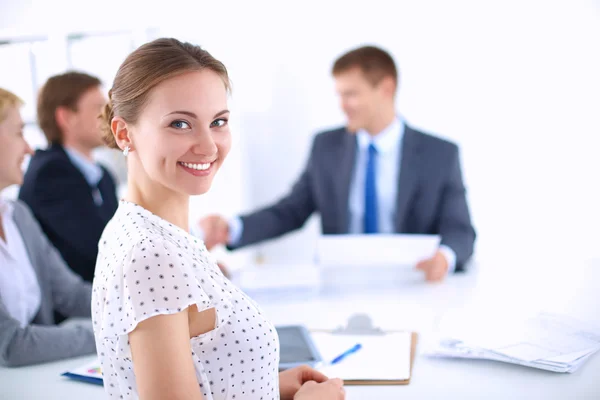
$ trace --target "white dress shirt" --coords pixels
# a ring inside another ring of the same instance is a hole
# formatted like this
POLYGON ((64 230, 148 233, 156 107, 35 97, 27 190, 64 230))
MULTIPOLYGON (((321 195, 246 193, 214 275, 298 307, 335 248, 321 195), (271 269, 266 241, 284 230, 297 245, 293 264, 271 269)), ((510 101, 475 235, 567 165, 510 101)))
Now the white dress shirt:
POLYGON ((100 207, 103 203, 103 199, 100 191, 97 187, 104 174, 103 169, 96 163, 88 159, 76 150, 65 147, 65 151, 70 160, 77 169, 81 172, 91 188, 93 189, 92 194, 96 205, 100 207))
POLYGON ((6 240, 0 239, 0 295, 6 308, 11 316, 20 322, 22 328, 29 325, 37 313, 41 303, 41 292, 37 277, 30 260, 22 237, 13 219, 13 207, 11 203, 0 199, 0 214, 6 240))

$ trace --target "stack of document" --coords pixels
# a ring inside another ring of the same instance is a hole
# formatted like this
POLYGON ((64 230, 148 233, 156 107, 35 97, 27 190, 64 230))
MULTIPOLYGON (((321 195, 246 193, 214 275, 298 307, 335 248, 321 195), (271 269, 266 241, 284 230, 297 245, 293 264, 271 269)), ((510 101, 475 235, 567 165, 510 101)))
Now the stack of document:
POLYGON ((506 322, 499 324, 494 321, 477 319, 473 321, 477 326, 459 335, 443 336, 436 339, 425 352, 425 356, 444 357, 493 360, 522 365, 557 372, 565 372, 570 373, 576 371, 589 357, 600 349, 600 330, 596 327, 591 327, 570 317, 546 313, 542 313, 533 317, 507 324, 506 322))

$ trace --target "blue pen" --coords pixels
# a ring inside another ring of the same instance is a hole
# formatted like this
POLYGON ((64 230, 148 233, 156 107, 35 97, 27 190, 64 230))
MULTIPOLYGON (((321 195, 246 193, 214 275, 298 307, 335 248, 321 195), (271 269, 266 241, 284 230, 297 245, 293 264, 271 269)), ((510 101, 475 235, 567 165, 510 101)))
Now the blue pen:
POLYGON ((341 361, 346 357, 351 354, 356 352, 357 351, 362 348, 361 344, 356 344, 356 345, 346 351, 332 360, 330 364, 332 365, 337 363, 341 361))

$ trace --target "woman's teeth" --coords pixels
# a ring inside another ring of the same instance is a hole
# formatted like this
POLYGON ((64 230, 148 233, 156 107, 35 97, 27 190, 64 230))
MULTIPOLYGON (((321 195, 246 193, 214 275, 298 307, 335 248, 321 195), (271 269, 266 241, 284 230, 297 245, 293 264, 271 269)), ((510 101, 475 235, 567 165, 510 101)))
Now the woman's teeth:
POLYGON ((190 163, 180 162, 180 164, 188 168, 196 170, 206 170, 210 167, 211 163, 198 164, 194 164, 190 163))

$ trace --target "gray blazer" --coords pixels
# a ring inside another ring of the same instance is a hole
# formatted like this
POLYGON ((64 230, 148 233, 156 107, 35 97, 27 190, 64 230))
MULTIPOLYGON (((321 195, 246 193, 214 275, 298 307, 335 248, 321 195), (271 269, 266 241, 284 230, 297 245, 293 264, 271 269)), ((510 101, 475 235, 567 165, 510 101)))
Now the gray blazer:
POLYGON ((29 209, 23 203, 16 201, 14 205, 14 220, 22 236, 32 265, 36 273, 41 291, 41 305, 38 313, 30 325, 21 328, 19 322, 11 317, 5 307, 0 292, 0 364, 6 366, 18 366, 44 362, 94 353, 96 348, 91 324, 54 325, 54 309, 69 317, 91 317, 91 285, 86 283, 69 269, 57 251, 49 242, 29 209))
MULTIPOLYGON (((472 255, 476 233, 472 225, 461 171, 458 147, 452 143, 405 126, 395 214, 395 233, 430 234, 441 234, 441 243, 451 248, 456 254, 456 270, 460 271, 472 255)), ((357 150, 357 138, 343 127, 319 134, 315 137, 307 166, 289 194, 275 204, 241 217, 243 224, 243 231, 237 248, 280 236, 303 226, 314 211, 320 213, 322 234, 344 234, 349 232, 349 194, 357 150)))

